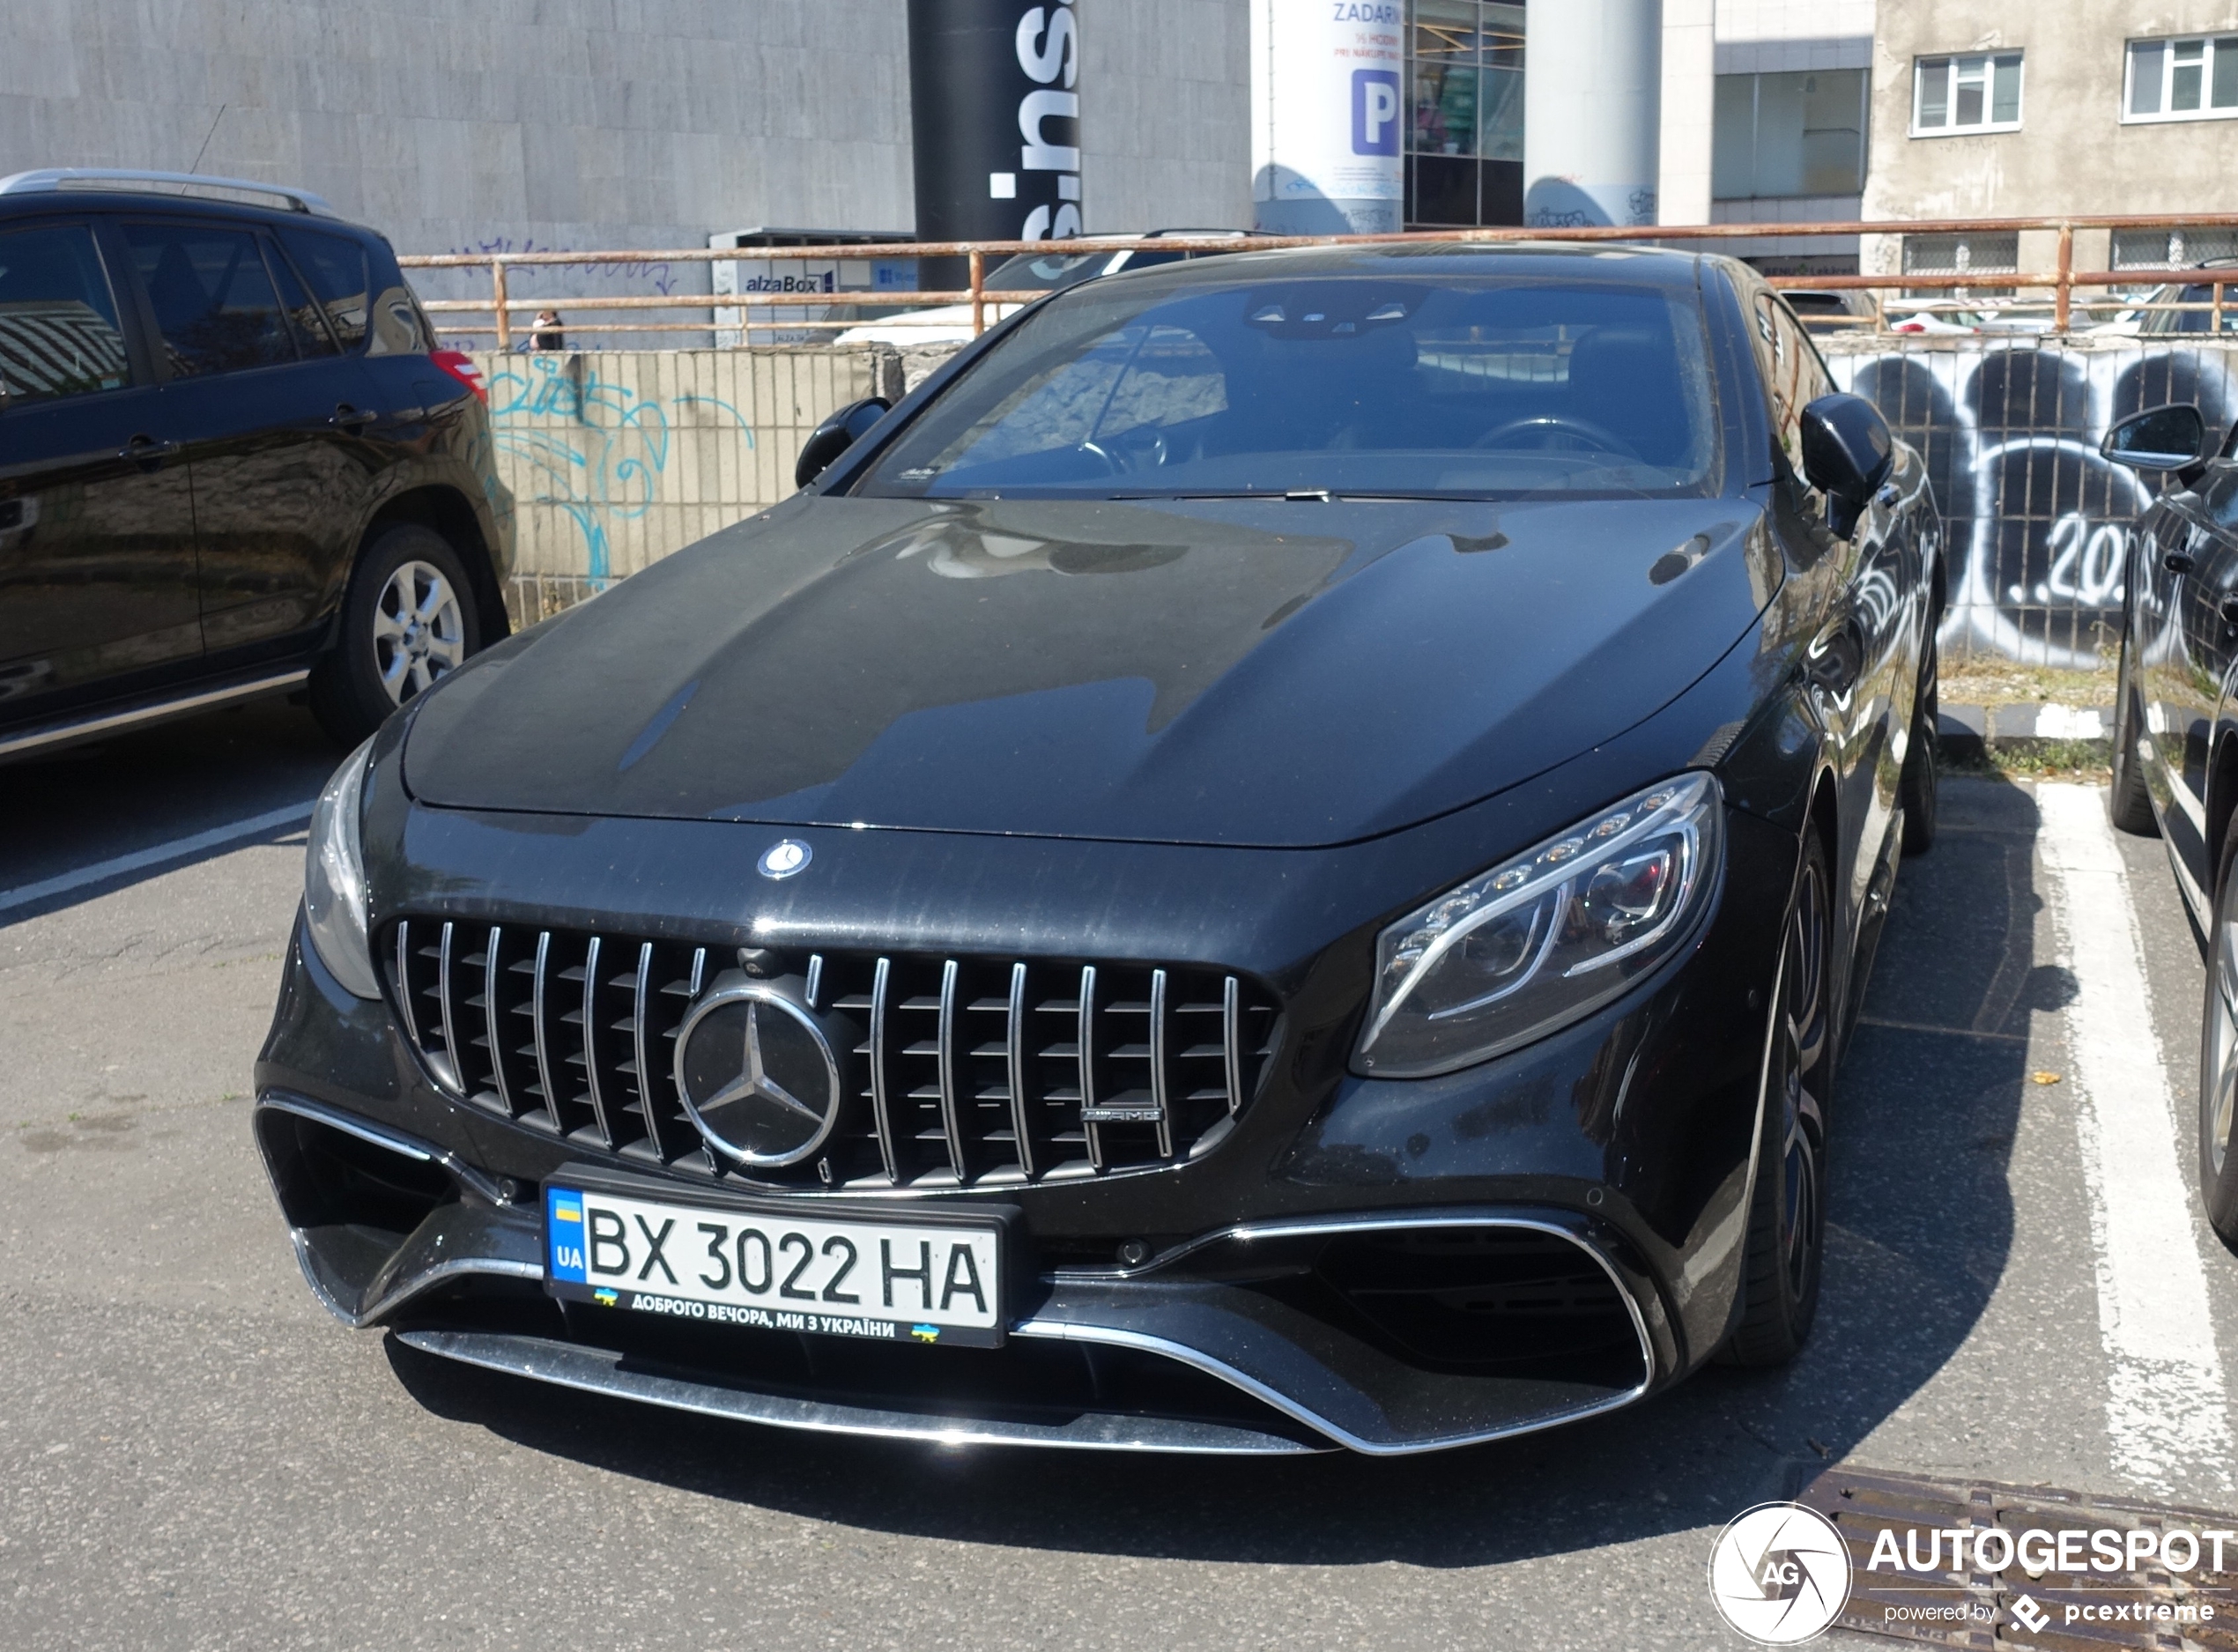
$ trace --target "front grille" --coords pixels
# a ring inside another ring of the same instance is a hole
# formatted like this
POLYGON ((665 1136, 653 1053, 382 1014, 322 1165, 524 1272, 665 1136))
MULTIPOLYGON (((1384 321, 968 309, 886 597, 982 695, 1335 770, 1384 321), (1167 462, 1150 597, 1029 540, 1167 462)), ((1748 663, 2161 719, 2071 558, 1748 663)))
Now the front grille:
POLYGON ((675 1078, 675 1035, 693 1003, 736 958, 734 948, 430 918, 398 921, 383 948, 403 1027, 441 1085, 463 1100, 509 1119, 595 1148, 694 1173, 830 1187, 977 1186, 1091 1175, 1176 1163, 1215 1145, 1255 1094, 1273 1047, 1277 1008, 1252 982, 1215 969, 1116 963, 832 953, 752 959, 758 973, 802 977, 810 1007, 853 1029, 847 1108, 818 1160, 789 1169, 742 1170, 708 1152, 683 1106, 675 1078))

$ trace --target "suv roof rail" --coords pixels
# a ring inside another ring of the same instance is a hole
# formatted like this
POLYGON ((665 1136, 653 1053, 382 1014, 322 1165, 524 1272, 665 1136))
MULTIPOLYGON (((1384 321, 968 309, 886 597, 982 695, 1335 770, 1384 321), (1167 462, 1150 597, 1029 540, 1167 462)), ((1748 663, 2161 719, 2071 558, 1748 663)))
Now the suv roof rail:
POLYGON ((311 191, 256 181, 202 174, 112 168, 66 167, 25 171, 0 179, 0 196, 65 190, 78 187, 117 189, 133 186, 158 185, 183 189, 212 189, 278 198, 290 211, 335 218, 341 216, 325 199, 311 191))

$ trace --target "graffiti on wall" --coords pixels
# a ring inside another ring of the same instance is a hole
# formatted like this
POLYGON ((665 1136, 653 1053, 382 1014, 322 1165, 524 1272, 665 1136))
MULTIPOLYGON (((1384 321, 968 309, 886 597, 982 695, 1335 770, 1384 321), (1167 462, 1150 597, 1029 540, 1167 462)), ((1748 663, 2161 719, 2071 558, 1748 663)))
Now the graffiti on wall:
POLYGON ((595 590, 612 577, 613 532, 620 524, 643 517, 659 498, 673 458, 678 430, 715 428, 735 433, 750 451, 756 442, 744 413, 722 398, 687 393, 667 398, 644 396, 630 385, 603 377, 582 354, 512 357, 487 382, 496 444, 518 501, 556 507, 572 522, 582 538, 585 569, 595 590))
POLYGON ((2226 426, 2238 409, 2238 386, 2228 354, 2216 350, 2172 350, 2114 338, 2060 344, 2028 338, 1973 340, 1829 355, 1828 364, 1841 386, 1875 401, 1898 434, 1922 452, 1945 525, 1947 613, 1941 640, 1945 654, 1990 653, 2031 663, 2083 670, 2106 666, 2118 627, 2128 550, 2134 527, 2157 493, 2157 482, 2102 459, 2097 447, 2108 424, 2142 408, 2169 402, 2197 402, 2212 425, 2226 426))

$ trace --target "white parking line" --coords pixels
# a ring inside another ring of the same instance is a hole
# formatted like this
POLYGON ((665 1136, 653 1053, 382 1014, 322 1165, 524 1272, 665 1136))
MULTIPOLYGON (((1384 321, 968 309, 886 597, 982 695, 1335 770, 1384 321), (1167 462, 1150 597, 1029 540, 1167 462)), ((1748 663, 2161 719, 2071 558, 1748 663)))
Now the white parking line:
POLYGON ((2207 1289, 2169 1108, 2171 1082, 2155 1033, 2138 931, 2121 856, 2098 788, 2047 783, 2038 789, 2042 855, 2055 914, 2078 992, 2066 1011, 2071 1064, 2080 1093, 2076 1115, 2090 1206, 2101 1337, 2108 1365, 2108 1423, 2115 1467, 2142 1487, 2168 1493, 2180 1489, 2229 1490, 2232 1438, 2224 1378, 2211 1318, 2207 1289))
POLYGON ((90 865, 54 878, 0 893, 0 912, 27 905, 134 871, 193 856, 205 850, 277 828, 308 822, 315 805, 308 803, 294 804, 90 865))

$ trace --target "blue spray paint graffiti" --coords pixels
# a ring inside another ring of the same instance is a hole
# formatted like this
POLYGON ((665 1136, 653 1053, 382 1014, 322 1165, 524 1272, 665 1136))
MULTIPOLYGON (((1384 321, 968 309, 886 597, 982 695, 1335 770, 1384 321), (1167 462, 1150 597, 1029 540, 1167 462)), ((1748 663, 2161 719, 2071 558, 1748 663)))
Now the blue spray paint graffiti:
POLYGON ((745 415, 721 398, 686 394, 667 401, 643 397, 627 385, 604 379, 579 356, 531 356, 496 374, 487 384, 497 448, 526 471, 515 478, 515 493, 528 503, 554 506, 567 514, 582 537, 589 577, 598 589, 611 579, 611 526, 642 517, 656 500, 674 452, 674 426, 734 428, 750 450, 755 440, 745 415))

